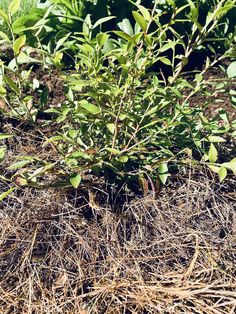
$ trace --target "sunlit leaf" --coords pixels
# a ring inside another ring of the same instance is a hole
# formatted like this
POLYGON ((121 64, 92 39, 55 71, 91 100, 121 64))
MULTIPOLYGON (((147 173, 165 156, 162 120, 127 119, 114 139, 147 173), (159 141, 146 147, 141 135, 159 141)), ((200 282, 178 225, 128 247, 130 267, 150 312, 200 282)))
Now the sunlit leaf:
POLYGON ((227 74, 229 78, 232 78, 236 76, 236 61, 232 62, 228 67, 227 70, 227 74))
POLYGON ((12 134, 8 134, 0 133, 0 140, 10 138, 14 137, 13 136, 12 134))
POLYGON ((26 41, 26 35, 23 35, 21 36, 15 40, 14 44, 13 45, 13 50, 16 56, 20 53, 22 47, 25 45, 26 41))
POLYGON ((134 18, 137 23, 141 28, 143 31, 144 32, 146 33, 147 29, 147 23, 144 17, 139 13, 135 11, 132 12, 134 18))
POLYGON ((10 188, 9 190, 1 194, 0 195, 0 201, 1 201, 5 198, 17 188, 10 188))
POLYGON ((92 28, 94 29, 98 26, 102 24, 115 18, 115 16, 110 16, 102 18, 97 21, 96 22, 93 26, 92 28))
POLYGON ((9 8, 8 9, 11 15, 13 15, 18 12, 19 8, 20 8, 21 0, 14 0, 9 4, 9 8))
POLYGON ((70 182, 72 186, 73 186, 76 190, 81 182, 81 178, 82 179, 80 174, 75 174, 77 175, 72 175, 70 178, 70 182))
POLYGON ((221 182, 226 178, 227 174, 227 169, 225 167, 221 166, 218 173, 219 175, 220 182, 221 182))
POLYGON ((168 170, 168 166, 167 163, 163 163, 158 167, 158 171, 159 177, 162 183, 165 184, 168 178, 169 174, 168 170))
POLYGON ((23 161, 19 161, 12 164, 8 167, 7 166, 7 170, 14 170, 23 168, 23 167, 32 162, 31 160, 21 160, 23 161))
POLYGON ((83 100, 79 102, 80 107, 84 109, 90 113, 93 114, 98 114, 100 112, 100 108, 93 104, 85 100, 83 100))
POLYGON ((118 23, 118 26, 122 31, 131 36, 135 35, 134 34, 132 26, 130 22, 130 21, 126 18, 121 21, 123 22, 118 23))
POLYGON ((225 139, 219 136, 209 136, 208 139, 210 142, 215 143, 225 142, 225 139))
POLYGON ((213 143, 212 144, 211 142, 210 147, 208 154, 209 157, 209 161, 213 163, 217 161, 218 157, 218 153, 216 148, 215 147, 213 143))
POLYGON ((115 124, 113 123, 110 123, 106 124, 106 125, 111 134, 114 134, 115 130, 115 124))
POLYGON ((4 11, 0 9, 0 17, 6 22, 8 22, 9 19, 7 15, 4 11))
POLYGON ((120 37, 133 44, 136 44, 135 40, 128 34, 124 32, 120 31, 113 31, 113 33, 114 33, 120 37))

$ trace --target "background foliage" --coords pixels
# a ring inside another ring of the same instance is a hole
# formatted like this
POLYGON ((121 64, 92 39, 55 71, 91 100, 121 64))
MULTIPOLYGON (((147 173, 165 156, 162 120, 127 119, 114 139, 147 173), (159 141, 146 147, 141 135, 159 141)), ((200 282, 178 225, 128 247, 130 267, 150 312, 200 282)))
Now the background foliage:
MULTIPOLYGON (((235 13, 235 1, 167 1, 150 3, 125 1, 62 1, 56 0, 31 10, 29 14, 17 17, 20 1, 14 0, 6 12, 0 11, 1 17, 9 31, 1 33, 2 41, 10 50, 9 58, 2 58, 1 69, 1 97, 5 103, 4 114, 38 127, 38 116, 43 113, 51 118, 44 125, 57 124, 57 131, 49 138, 45 138, 45 143, 52 143, 57 150, 58 156, 56 160, 46 162, 37 157, 29 157, 9 166, 9 171, 31 166, 31 170, 20 172, 24 183, 38 185, 38 178, 54 168, 59 170, 75 188, 80 184, 82 174, 87 171, 110 180, 139 181, 142 187, 146 179, 152 184, 158 179, 164 184, 169 175, 181 165, 194 164, 201 166, 207 166, 219 174, 220 180, 224 179, 229 171, 236 172, 236 159, 220 160, 218 150, 219 146, 226 141, 226 136, 235 137, 235 124, 223 109, 212 120, 205 117, 206 103, 191 106, 191 100, 198 94, 209 96, 208 88, 211 83, 206 80, 205 75, 209 69, 226 58, 235 58, 235 37, 233 24, 231 20, 235 13), (45 69, 56 69, 63 82, 65 99, 56 106, 50 106, 49 101, 50 92, 47 86, 42 87, 37 79, 29 79, 36 66, 45 69), (189 80, 184 74, 188 65, 192 70, 191 59, 197 51, 204 51, 202 64, 189 80), (35 93, 39 95, 35 104, 35 93)), ((234 106, 234 91, 230 87, 236 75, 234 62, 227 68, 221 68, 227 75, 217 87, 230 95, 234 106)), ((6 142, 12 134, 1 134, 1 139, 6 142)), ((6 150, 4 144, 1 149, 3 160, 6 150)))

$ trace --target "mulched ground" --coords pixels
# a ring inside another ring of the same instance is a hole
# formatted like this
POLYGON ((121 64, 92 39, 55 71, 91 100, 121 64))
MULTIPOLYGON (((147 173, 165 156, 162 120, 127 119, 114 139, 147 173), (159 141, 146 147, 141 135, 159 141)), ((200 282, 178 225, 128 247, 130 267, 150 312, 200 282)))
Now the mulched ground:
MULTIPOLYGON (((172 179, 156 200, 150 195, 144 198, 137 197, 131 202, 122 204, 118 210, 109 205, 109 200, 94 206, 81 194, 51 189, 36 190, 31 188, 24 188, 13 193, 0 204, 1 227, 0 239, 1 243, 0 258, 0 303, 1 313, 38 313, 73 314, 153 313, 224 314, 235 313, 236 309, 236 214, 235 210, 236 182, 234 178, 230 178, 223 184, 219 184, 215 179, 203 174, 195 173, 193 168, 178 179, 172 179), (90 217, 86 216, 86 211, 90 209, 90 217)), ((94 194, 103 193, 94 189, 94 194)))

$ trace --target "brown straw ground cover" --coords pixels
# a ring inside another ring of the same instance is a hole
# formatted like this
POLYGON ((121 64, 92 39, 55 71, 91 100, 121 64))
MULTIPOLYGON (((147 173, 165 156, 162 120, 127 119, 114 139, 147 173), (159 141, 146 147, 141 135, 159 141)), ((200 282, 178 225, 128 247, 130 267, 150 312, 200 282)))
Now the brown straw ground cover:
POLYGON ((163 188, 156 200, 151 196, 133 198, 133 201, 125 203, 118 208, 105 201, 99 201, 99 190, 91 190, 97 197, 94 202, 89 204, 86 194, 76 193, 66 190, 24 188, 15 192, 2 201, 0 211, 1 218, 0 285, 0 313, 33 313, 37 314, 56 313, 166 313, 233 314, 236 310, 236 223, 235 200, 235 179, 229 177, 223 184, 217 183, 215 179, 203 174, 191 172, 178 178, 172 179, 167 187, 163 188))

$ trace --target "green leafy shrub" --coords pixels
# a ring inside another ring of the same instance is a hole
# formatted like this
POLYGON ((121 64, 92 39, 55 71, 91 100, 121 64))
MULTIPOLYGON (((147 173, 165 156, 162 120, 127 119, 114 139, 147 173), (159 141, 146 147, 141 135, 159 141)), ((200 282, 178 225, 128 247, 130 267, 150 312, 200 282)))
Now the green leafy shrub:
MULTIPOLYGON (((134 180, 146 178, 152 182, 158 177, 164 184, 173 168, 182 164, 196 164, 209 167, 219 174, 221 181, 225 178, 228 170, 235 172, 235 160, 219 162, 218 147, 224 140, 224 134, 234 134, 234 124, 228 118, 226 112, 221 112, 213 121, 204 117, 204 105, 189 106, 191 100, 197 93, 208 95, 208 82, 203 78, 208 69, 227 56, 232 56, 234 52, 233 40, 229 51, 219 57, 215 54, 213 60, 207 59, 204 68, 196 74, 191 82, 182 76, 182 72, 192 53, 206 42, 218 27, 221 21, 234 6, 233 2, 221 1, 208 16, 203 26, 197 21, 198 9, 190 0, 188 4, 174 9, 166 22, 163 23, 163 13, 156 4, 151 10, 137 4, 137 10, 132 12, 133 20, 123 19, 118 25, 119 29, 103 32, 100 27, 114 17, 104 17, 92 24, 90 15, 87 15, 82 25, 82 31, 67 34, 58 41, 54 49, 45 49, 44 39, 40 40, 40 34, 48 29, 49 16, 55 7, 47 9, 42 20, 35 26, 31 27, 38 39, 44 59, 44 66, 54 65, 60 69, 63 57, 69 44, 73 46, 75 71, 61 72, 65 82, 65 94, 67 98, 58 108, 51 108, 44 111, 57 117, 51 121, 58 123, 59 131, 46 142, 52 142, 60 154, 60 159, 51 165, 47 164, 35 171, 34 176, 25 174, 25 179, 30 181, 53 167, 58 167, 64 170, 64 174, 70 177, 70 182, 75 188, 80 182, 83 171, 91 171, 98 175, 103 175, 110 179, 134 180), (189 23, 191 31, 187 41, 173 27, 182 23, 189 23), (168 77, 150 70, 158 62, 171 68, 171 75, 168 77), (181 13, 188 8, 188 15, 181 19, 181 13)), ((37 112, 27 108, 29 98, 22 93, 22 88, 27 82, 27 72, 21 70, 20 64, 30 61, 27 50, 22 49, 26 42, 26 36, 15 37, 13 23, 8 22, 13 36, 4 40, 13 45, 14 59, 8 67, 2 66, 1 81, 2 97, 11 109, 11 114, 19 118, 24 117, 33 121, 37 120, 37 112), (8 72, 16 71, 16 79, 14 82, 8 72), (6 88, 11 89, 11 93, 6 93, 6 88)), ((28 159, 26 165, 33 161, 28 159)), ((9 12, 10 16, 15 12, 9 12)))

